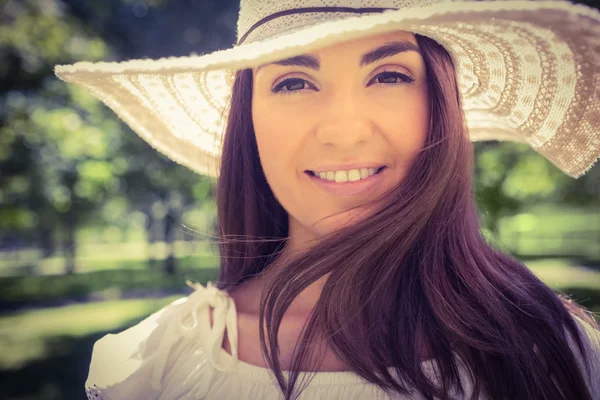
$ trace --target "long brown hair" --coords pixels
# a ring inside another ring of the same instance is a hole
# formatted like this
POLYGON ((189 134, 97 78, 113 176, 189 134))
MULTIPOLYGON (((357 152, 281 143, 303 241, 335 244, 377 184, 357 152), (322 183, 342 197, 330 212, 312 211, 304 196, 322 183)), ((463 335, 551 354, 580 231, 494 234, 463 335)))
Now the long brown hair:
POLYGON ((288 215, 271 191, 261 167, 251 115, 252 69, 238 71, 235 80, 217 190, 220 257, 218 288, 229 291, 268 268, 279 272, 270 279, 260 304, 260 347, 286 399, 295 399, 305 387, 294 394, 294 386, 317 338, 325 339, 337 356, 346 362, 355 373, 386 391, 406 394, 414 386, 427 398, 445 398, 453 385, 463 391, 453 351, 463 359, 474 380, 474 399, 484 390, 491 399, 592 399, 565 332, 565 326, 575 339, 581 353, 586 353, 573 313, 600 331, 598 324, 587 311, 564 296, 556 294, 519 261, 491 246, 482 235, 472 187, 473 148, 467 134, 452 60, 446 50, 432 39, 416 34, 426 64, 430 92, 431 122, 426 144, 400 185, 381 199, 381 204, 372 215, 322 238, 294 256, 279 257, 288 235, 288 215), (286 381, 277 356, 277 333, 284 314, 294 298, 308 286, 328 274, 329 278, 294 350, 290 380, 286 381), (427 379, 420 366, 426 354, 437 360, 441 374, 441 387, 427 379), (405 387, 390 375, 389 366, 411 387, 405 387))

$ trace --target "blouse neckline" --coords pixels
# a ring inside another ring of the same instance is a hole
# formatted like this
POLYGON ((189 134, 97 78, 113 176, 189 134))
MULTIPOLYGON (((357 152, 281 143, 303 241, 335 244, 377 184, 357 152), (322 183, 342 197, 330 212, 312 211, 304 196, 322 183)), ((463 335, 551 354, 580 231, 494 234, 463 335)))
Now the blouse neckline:
MULTIPOLYGON (((172 346, 178 341, 195 342, 201 349, 202 355, 213 369, 227 376, 231 375, 257 383, 276 385, 276 380, 269 369, 242 361, 238 356, 238 333, 236 307, 235 302, 226 291, 219 289, 210 282, 206 286, 186 280, 186 284, 194 289, 191 294, 172 303, 169 312, 165 313, 164 330, 156 352, 155 364, 151 376, 151 386, 158 391, 163 387, 164 373, 172 346), (222 346, 225 332, 227 332, 232 354, 228 353, 222 346), (213 323, 211 327, 209 307, 213 308, 213 323)), ((300 371, 299 379, 311 378, 311 385, 317 386, 358 384, 371 385, 359 375, 351 371, 318 371, 314 372, 300 371)), ((435 357, 421 362, 421 367, 425 373, 433 373, 435 357)), ((393 367, 387 368, 391 376, 397 379, 398 375, 393 367)), ((283 370, 284 377, 289 378, 290 372, 283 370)))
MULTIPOLYGON (((275 379, 268 368, 251 364, 239 359, 238 354, 238 338, 237 319, 235 302, 226 291, 217 288, 208 282, 206 288, 199 284, 192 285, 196 290, 212 292, 213 296, 218 297, 220 301, 215 302, 213 317, 213 327, 210 327, 210 314, 206 312, 206 327, 219 329, 218 335, 211 335, 213 339, 206 343, 209 353, 209 360, 213 366, 222 373, 235 375, 247 378, 253 381, 275 384, 275 379), (232 354, 228 353, 222 346, 225 327, 227 332, 232 354), (228 321, 224 321, 226 316, 228 321)), ((298 377, 299 381, 312 374, 311 385, 364 384, 370 383, 352 371, 319 371, 313 372, 301 371, 298 377)), ((421 362, 421 366, 430 369, 434 359, 429 359, 421 362)), ((395 368, 390 367, 388 370, 392 376, 396 376, 395 368)), ((289 379, 290 371, 283 369, 283 375, 289 379)))

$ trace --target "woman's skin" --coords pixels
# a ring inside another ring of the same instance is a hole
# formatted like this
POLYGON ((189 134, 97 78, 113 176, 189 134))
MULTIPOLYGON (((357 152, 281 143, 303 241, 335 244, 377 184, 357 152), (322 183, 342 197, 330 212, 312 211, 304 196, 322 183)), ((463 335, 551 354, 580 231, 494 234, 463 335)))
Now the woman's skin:
MULTIPOLYGON (((360 61, 363 54, 391 42, 409 42, 418 47, 415 37, 411 32, 398 31, 350 41, 311 53, 321 63, 318 71, 305 66, 266 64, 253 71, 252 115, 261 164, 272 191, 289 215, 289 238, 284 251, 290 252, 369 213, 366 207, 358 215, 343 211, 375 199, 400 182, 425 141, 430 120, 426 69, 422 56, 416 51, 401 52, 362 66, 360 61), (357 196, 335 196, 325 191, 306 174, 305 170, 318 170, 322 165, 373 162, 387 167, 383 172, 381 184, 368 194, 357 196), (283 85, 282 92, 273 94, 273 90, 282 80, 296 78, 283 85), (412 80, 390 74, 376 77, 387 71, 400 73, 412 80), (339 212, 343 212, 331 218, 324 218, 339 212)), ((259 276, 229 293, 236 303, 239 317, 240 359, 263 366, 258 339, 258 307, 265 279, 259 276)), ((280 334, 282 360, 290 356, 303 324, 319 298, 325 277, 306 289, 293 301, 284 318, 280 334)), ((345 370, 343 366, 333 359, 328 367, 332 370, 345 370)))

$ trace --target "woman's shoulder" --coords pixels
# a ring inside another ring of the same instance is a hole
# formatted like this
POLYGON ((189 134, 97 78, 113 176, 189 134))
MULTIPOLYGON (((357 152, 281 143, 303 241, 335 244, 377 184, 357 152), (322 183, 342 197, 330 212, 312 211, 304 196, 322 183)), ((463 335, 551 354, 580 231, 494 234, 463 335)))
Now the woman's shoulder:
POLYGON ((211 356, 218 341, 219 347, 223 336, 211 328, 209 320, 209 308, 214 308, 215 314, 220 315, 226 312, 230 305, 228 296, 209 283, 206 287, 188 282, 195 290, 191 294, 173 301, 136 324, 118 333, 105 335, 94 343, 88 375, 85 385, 88 398, 99 400, 135 398, 153 399, 162 398, 172 390, 175 396, 187 387, 197 392, 203 388, 197 386, 207 382, 206 375, 212 374, 212 368, 216 363, 211 356))

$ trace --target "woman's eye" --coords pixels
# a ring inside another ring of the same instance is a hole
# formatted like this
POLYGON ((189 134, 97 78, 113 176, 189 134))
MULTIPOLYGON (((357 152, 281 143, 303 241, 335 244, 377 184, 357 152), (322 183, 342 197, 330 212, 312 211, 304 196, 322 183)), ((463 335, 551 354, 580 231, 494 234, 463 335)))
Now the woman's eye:
POLYGON ((403 83, 410 83, 414 81, 414 79, 404 74, 397 72, 390 71, 386 71, 379 74, 370 81, 372 82, 377 80, 377 83, 380 83, 392 85, 397 85, 403 83), (394 81, 394 79, 400 79, 399 80, 394 81))
MULTIPOLYGON (((410 83, 414 81, 414 79, 404 74, 390 71, 386 71, 379 74, 368 83, 370 87, 372 82, 378 83, 389 86, 398 85, 404 83, 410 83)), ((311 88, 316 89, 315 87, 305 80, 300 78, 290 78, 282 81, 275 86, 272 90, 273 93, 289 94, 302 91, 304 84, 308 84, 311 88)))
POLYGON ((274 93, 288 94, 300 91, 299 89, 304 86, 304 83, 309 83, 305 80, 300 78, 290 78, 282 81, 275 86, 272 90, 273 94, 274 93), (285 90, 282 89, 285 88, 285 90))

